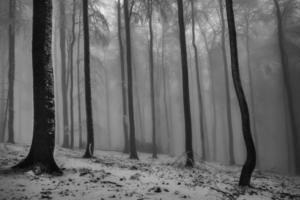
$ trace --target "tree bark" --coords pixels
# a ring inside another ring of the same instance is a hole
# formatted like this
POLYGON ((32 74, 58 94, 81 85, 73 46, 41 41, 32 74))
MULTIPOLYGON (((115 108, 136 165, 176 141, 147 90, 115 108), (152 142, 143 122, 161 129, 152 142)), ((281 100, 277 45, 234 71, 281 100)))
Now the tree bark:
POLYGON ((83 18, 84 38, 84 64, 85 84, 85 90, 86 110, 87 131, 87 141, 86 150, 84 156, 84 158, 90 158, 93 156, 94 150, 94 136, 93 123, 92 102, 91 88, 90 69, 90 57, 89 28, 88 7, 88 0, 83 0, 83 18))
POLYGON ((293 138, 294 157, 295 163, 295 170, 296 174, 300 174, 300 158, 299 154, 300 150, 300 145, 298 145, 299 138, 298 133, 297 123, 296 120, 296 116, 293 97, 292 94, 292 87, 290 79, 289 64, 287 53, 285 49, 285 37, 283 28, 281 12, 280 7, 278 0, 273 0, 275 7, 276 14, 277 20, 278 32, 277 30, 279 46, 281 63, 282 67, 284 84, 284 87, 286 91, 286 95, 288 110, 290 116, 291 130, 293 138))
POLYGON ((240 108, 241 113, 242 127, 244 140, 246 145, 247 155, 246 161, 242 169, 242 170, 239 182, 239 186, 250 186, 251 176, 255 167, 256 163, 256 152, 251 133, 250 119, 248 107, 245 96, 242 86, 240 76, 238 58, 237 44, 236 33, 235 21, 233 9, 233 5, 232 0, 226 0, 226 6, 228 25, 230 43, 231 59, 232 76, 236 93, 238 100, 240 108))
POLYGON ((122 38, 122 27, 121 22, 122 24, 121 11, 121 5, 120 0, 118 0, 118 6, 117 4, 118 12, 118 36, 120 53, 120 57, 121 75, 121 82, 122 92, 123 112, 123 121, 124 141, 124 148, 123 152, 126 153, 130 152, 129 151, 128 134, 128 118, 127 111, 128 105, 127 101, 126 78, 125 66, 124 55, 124 50, 122 38))
POLYGON ((193 167, 194 163, 194 159, 192 143, 192 126, 191 117, 190 104, 189 83, 188 67, 187 56, 186 44, 185 29, 184 19, 183 6, 183 0, 177 0, 178 10, 178 19, 180 35, 180 47, 181 51, 182 73, 183 95, 184 110, 185 130, 185 145, 187 157, 186 163, 186 167, 193 167))
POLYGON ((221 24, 221 39, 222 55, 224 64, 224 68, 225 76, 224 74, 225 79, 226 97, 226 109, 227 119, 228 129, 228 133, 229 139, 228 137, 229 156, 229 164, 231 165, 235 163, 234 154, 233 135, 232 119, 231 110, 231 98, 229 79, 229 74, 226 48, 225 39, 225 31, 226 31, 225 27, 225 23, 223 5, 222 0, 219 0, 220 13, 221 19, 220 18, 221 24))
POLYGON ((64 134, 63 141, 63 147, 69 147, 69 133, 68 135, 69 129, 68 109, 67 93, 67 89, 66 66, 66 34, 65 30, 66 24, 65 7, 65 3, 64 1, 60 1, 59 8, 60 6, 60 39, 61 59, 61 77, 62 91, 61 89, 62 94, 62 98, 63 104, 62 102, 63 116, 63 136, 64 134))
POLYGON ((128 92, 129 114, 130 136, 130 158, 133 159, 138 159, 136 148, 135 133, 134 115, 133 100, 133 95, 132 76, 132 72, 131 53, 131 42, 130 23, 130 19, 128 7, 128 0, 124 0, 124 16, 125 20, 126 38, 126 42, 127 52, 126 50, 127 56, 127 66, 128 86, 128 92))
POLYGON ((14 93, 15 73, 15 24, 16 4, 16 0, 10 0, 9 5, 9 20, 10 20, 8 33, 9 35, 9 65, 8 78, 9 82, 8 89, 8 142, 10 143, 14 143, 14 93))
POLYGON ((33 0, 33 29, 32 50, 33 72, 34 116, 34 124, 32 144, 30 151, 27 157, 13 168, 16 169, 32 169, 36 173, 40 173, 44 172, 49 173, 62 173, 55 162, 53 156, 55 141, 55 115, 54 92, 54 86, 53 69, 51 61, 52 23, 52 0, 46 0, 42 1, 38 0, 33 0))

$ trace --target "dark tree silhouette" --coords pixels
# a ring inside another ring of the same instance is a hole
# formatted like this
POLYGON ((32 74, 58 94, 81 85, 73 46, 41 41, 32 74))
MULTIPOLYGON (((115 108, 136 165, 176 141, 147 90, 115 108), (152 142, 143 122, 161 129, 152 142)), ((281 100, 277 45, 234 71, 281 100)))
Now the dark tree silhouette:
POLYGON ((226 0, 226 6, 228 25, 230 44, 231 58, 231 62, 232 76, 236 93, 238 100, 240 108, 241 113, 242 127, 244 140, 246 145, 247 155, 246 161, 242 169, 242 170, 239 182, 239 186, 250 186, 251 176, 256 164, 256 152, 251 133, 250 119, 248 107, 245 96, 242 86, 240 76, 238 59, 237 42, 236 33, 235 20, 232 0, 226 0))
POLYGON ((204 136, 205 128, 204 130, 205 118, 204 113, 203 100, 201 90, 200 75, 198 53, 198 49, 196 43, 195 24, 195 10, 194 1, 196 0, 189 0, 191 1, 192 17, 192 43, 194 50, 194 54, 195 64, 196 74, 198 98, 200 110, 199 116, 200 118, 200 129, 201 143, 202 155, 202 159, 205 160, 206 159, 205 155, 206 155, 204 136))
POLYGON ((122 91, 123 111, 123 121, 124 141, 124 148, 123 152, 126 153, 130 152, 129 151, 128 134, 128 122, 127 117, 128 119, 127 112, 128 105, 127 100, 126 80, 125 64, 124 57, 124 48, 122 40, 122 26, 121 9, 121 5, 120 0, 118 0, 117 6, 118 12, 118 36, 120 52, 120 63, 121 67, 122 91))
POLYGON ((226 43, 225 37, 226 31, 225 27, 224 10, 223 1, 219 0, 220 17, 221 27, 221 40, 222 56, 224 64, 224 70, 225 74, 224 75, 225 79, 226 99, 226 110, 228 127, 228 131, 229 139, 228 137, 229 155, 229 164, 231 165, 235 163, 234 156, 233 137, 232 117, 231 112, 231 102, 230 95, 229 74, 227 56, 226 46, 225 41, 226 43))
POLYGON ((152 9, 153 11, 152 4, 152 0, 148 0, 148 6, 147 4, 148 9, 149 25, 150 38, 149 43, 149 53, 150 73, 150 81, 151 95, 150 93, 151 98, 151 102, 152 118, 152 156, 153 158, 157 158, 157 154, 156 135, 156 121, 155 114, 156 116, 155 109, 155 101, 154 82, 154 64, 153 45, 153 34, 152 15, 152 9))
POLYGON ((94 136, 93 123, 92 102, 91 88, 90 69, 90 57, 89 28, 88 7, 88 0, 83 0, 83 21, 84 41, 84 64, 85 84, 85 91, 86 111, 87 131, 87 141, 86 150, 84 156, 84 158, 90 158, 93 156, 94 150, 94 136))
POLYGON ((10 0, 9 5, 9 20, 10 20, 8 32, 9 36, 9 63, 8 78, 9 82, 8 89, 8 142, 10 143, 14 143, 14 92, 15 72, 15 25, 16 5, 16 0, 10 0))
POLYGON ((133 97, 133 92, 132 75, 131 46, 130 22, 130 17, 128 7, 128 0, 124 0, 124 10, 125 26, 126 38, 126 42, 127 52, 126 50, 127 56, 126 54, 127 62, 127 67, 128 87, 128 107, 130 134, 130 158, 133 159, 138 159, 137 151, 136 151, 135 130, 134 118, 133 97))
POLYGON ((33 91, 34 97, 33 101, 34 105, 34 120, 33 137, 30 151, 27 157, 13 168, 16 169, 34 169, 35 174, 44 172, 49 173, 61 173, 61 172, 54 160, 53 156, 55 141, 55 116, 54 93, 54 84, 53 69, 51 61, 52 25, 52 0, 46 0, 42 1, 38 0, 33 0, 33 22, 32 51, 33 73, 33 91))
POLYGON ((186 163, 186 167, 193 167, 194 161, 193 149, 192 144, 192 129, 191 116, 190 105, 189 84, 188 68, 187 55, 186 45, 185 28, 184 20, 183 5, 183 0, 177 0, 178 10, 178 17, 180 36, 181 59, 182 65, 182 72, 183 94, 184 111, 185 129, 185 145, 187 157, 186 163))
POLYGON ((68 107, 67 94, 67 82, 66 57, 66 33, 65 29, 66 25, 65 6, 65 1, 59 1, 60 13, 60 36, 61 64, 61 78, 62 90, 61 88, 62 95, 63 119, 62 117, 63 123, 63 136, 64 134, 63 143, 63 147, 69 147, 69 134, 68 136, 69 130, 68 107))

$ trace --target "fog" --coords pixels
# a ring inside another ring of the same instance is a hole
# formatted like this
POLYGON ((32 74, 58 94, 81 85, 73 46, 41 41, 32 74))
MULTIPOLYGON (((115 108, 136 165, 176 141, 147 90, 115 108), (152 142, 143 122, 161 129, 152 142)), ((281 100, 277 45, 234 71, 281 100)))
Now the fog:
MULTIPOLYGON (((256 169, 292 175, 299 171, 299 161, 300 129, 300 5, 298 0, 278 0, 283 38, 278 37, 278 14, 273 0, 234 0, 234 6, 236 25, 240 73, 243 87, 250 112, 250 122, 257 155, 256 169), (283 56, 287 62, 283 65, 283 56), (281 41, 284 50, 280 49, 281 41)), ((195 160, 203 160, 225 164, 242 165, 247 157, 242 131, 241 114, 232 79, 230 52, 227 23, 225 25, 225 46, 227 66, 224 62, 222 43, 222 27, 219 1, 202 0, 195 2, 195 42, 198 48, 198 57, 199 65, 198 72, 196 68, 193 41, 192 17, 190 1, 184 1, 185 32, 186 36, 193 146, 195 160), (201 92, 202 106, 199 105, 199 87, 201 92), (228 79, 228 92, 226 88, 226 75, 228 79), (197 83, 197 71, 200 75, 197 83), (232 148, 233 156, 229 155, 232 148)), ((94 124, 95 148, 101 150, 123 152, 125 143, 124 122, 129 123, 128 115, 124 115, 122 89, 128 90, 127 75, 123 83, 120 55, 120 46, 118 38, 118 18, 117 1, 107 0, 93 0, 89 2, 90 52, 92 107, 94 124)), ((73 126, 74 143, 73 148, 85 148, 86 140, 86 112, 85 105, 83 31, 81 4, 77 2, 74 10, 72 0, 66 0, 63 15, 60 0, 53 0, 52 62, 54 70, 56 121, 56 145, 71 148, 71 134, 73 126), (63 30, 66 38, 61 38, 63 30), (64 75, 65 83, 61 80, 64 75)), ((166 154, 179 158, 185 153, 185 128, 179 32, 176 1, 153 1, 152 21, 153 27, 153 59, 156 145, 159 154, 166 154)), ((15 27, 15 71, 11 73, 9 62, 9 0, 0 0, 0 116, 0 142, 7 142, 10 134, 8 121, 9 115, 9 85, 13 83, 13 142, 20 144, 31 144, 33 129, 33 89, 31 42, 32 38, 32 0, 16 0, 15 27)), ((152 140, 153 128, 152 124, 151 85, 149 48, 150 40, 147 9, 141 1, 136 1, 131 10, 131 35, 133 87, 133 101, 135 136, 138 152, 152 152, 152 140)), ((126 52, 124 19, 122 11, 121 16, 121 33, 125 56, 126 52)))

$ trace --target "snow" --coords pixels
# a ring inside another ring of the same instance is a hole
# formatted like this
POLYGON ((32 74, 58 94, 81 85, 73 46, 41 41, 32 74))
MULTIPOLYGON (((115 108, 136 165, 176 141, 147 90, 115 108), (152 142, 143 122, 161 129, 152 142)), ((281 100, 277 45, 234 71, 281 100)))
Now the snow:
POLYGON ((205 162, 197 163, 195 168, 191 169, 187 169, 183 167, 184 158, 181 159, 170 157, 166 155, 159 155, 159 159, 153 160, 150 154, 145 154, 139 153, 140 160, 129 160, 128 155, 117 152, 113 152, 95 151, 95 158, 91 159, 82 159, 83 152, 79 150, 70 150, 57 147, 55 153, 55 159, 64 172, 63 176, 53 176, 45 174, 37 176, 31 171, 23 173, 17 173, 4 170, 12 166, 26 156, 29 149, 29 146, 0 144, 0 199, 104 199, 161 199, 165 200, 186 199, 197 200, 201 199, 206 200, 232 199, 245 200, 293 199, 300 199, 300 177, 290 177, 258 171, 255 172, 252 180, 253 188, 239 188, 237 185, 240 171, 240 167, 235 167, 223 166, 216 163, 211 163, 205 162))

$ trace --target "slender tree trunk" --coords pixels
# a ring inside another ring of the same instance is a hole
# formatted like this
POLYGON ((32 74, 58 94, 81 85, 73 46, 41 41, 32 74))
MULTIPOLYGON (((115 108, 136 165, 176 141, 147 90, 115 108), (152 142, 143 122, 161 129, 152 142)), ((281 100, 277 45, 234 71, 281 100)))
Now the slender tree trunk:
POLYGON ((225 26, 224 13, 222 0, 219 0, 220 12, 221 20, 220 18, 221 24, 221 28, 222 30, 221 35, 221 39, 222 55, 224 64, 224 68, 225 76, 224 74, 225 79, 226 99, 226 109, 228 128, 228 133, 229 139, 228 137, 229 157, 229 164, 231 165, 235 163, 234 156, 233 134, 232 120, 231 109, 231 100, 229 80, 229 74, 226 48, 225 41, 225 30, 226 32, 225 26))
POLYGON ((30 151, 27 157, 13 168, 18 169, 33 169, 36 174, 44 172, 49 173, 62 173, 55 162, 53 156, 55 141, 55 115, 54 92, 54 86, 53 69, 51 61, 52 23, 52 0, 46 0, 42 1, 38 0, 33 0, 33 29, 32 50, 33 72, 34 116, 34 124, 32 144, 30 151))
POLYGON ((195 29, 195 15, 194 0, 191 0, 192 18, 192 40, 194 51, 195 66, 196 72, 197 84, 198 98, 200 111, 199 115, 200 121, 199 121, 201 141, 202 157, 203 160, 207 159, 206 158, 206 150, 204 138, 205 130, 204 131, 205 118, 204 113, 203 100, 201 91, 200 74, 199 66, 198 53, 198 49, 196 44, 195 29))
POLYGON ((59 8, 60 6, 60 39, 61 59, 61 77, 62 91, 61 89, 62 94, 62 98, 63 104, 62 102, 63 116, 63 135, 64 133, 63 142, 63 147, 69 147, 69 133, 68 135, 69 129, 68 111, 67 92, 67 82, 66 73, 67 75, 66 68, 66 34, 65 30, 66 24, 65 7, 65 3, 64 1, 60 1, 59 8))
POLYGON ((1 141, 4 142, 5 140, 5 135, 7 122, 8 108, 8 100, 7 98, 5 105, 4 115, 3 122, 2 130, 2 134, 1 137, 2 135, 1 141))
POLYGON ((84 155, 85 158, 90 158, 93 156, 94 150, 94 136, 93 123, 92 102, 91 88, 90 69, 90 54, 89 33, 89 29, 88 8, 88 0, 83 0, 83 18, 84 38, 84 63, 85 83, 85 90, 86 110, 87 130, 87 140, 86 151, 84 155))
POLYGON ((232 75, 235 89, 239 104, 241 112, 242 127, 244 140, 246 145, 247 155, 246 161, 242 169, 242 170, 239 182, 239 186, 250 186, 251 176, 256 164, 256 152, 251 133, 250 119, 248 107, 245 96, 242 86, 240 76, 238 59, 237 42, 236 36, 235 19, 233 9, 233 5, 232 0, 226 0, 226 6, 228 25, 229 35, 230 41, 231 59, 232 75))
POLYGON ((81 94, 80 77, 80 73, 81 75, 80 68, 80 45, 81 27, 81 10, 80 8, 79 17, 78 28, 77 45, 77 90, 78 108, 78 120, 79 138, 79 148, 83 148, 82 130, 82 120, 81 103, 81 94))
POLYGON ((120 0, 118 0, 118 6, 117 4, 118 10, 118 36, 120 52, 120 56, 121 74, 121 82, 122 92, 123 112, 123 121, 124 141, 124 148, 123 152, 125 153, 127 153, 129 152, 128 133, 128 119, 127 110, 128 106, 127 103, 126 78, 124 55, 124 49, 122 39, 122 28, 121 21, 122 23, 121 12, 121 5, 120 0))
POLYGON ((105 94, 106 102, 106 115, 107 121, 106 119, 107 129, 108 145, 108 149, 110 150, 112 144, 111 141, 111 137, 110 120, 110 105, 109 88, 109 84, 108 80, 109 81, 107 77, 108 77, 107 71, 105 71, 105 88, 106 96, 105 94))
POLYGON ((185 31, 184 17, 183 8, 183 0, 177 0, 178 10, 178 18, 180 34, 181 59, 182 65, 182 72, 183 94, 184 112, 185 128, 186 150, 187 158, 186 163, 186 167, 193 167, 194 161, 193 149, 192 144, 192 126, 191 117, 190 104, 189 83, 188 67, 187 58, 186 42, 185 31))
POLYGON ((291 126, 291 130, 293 138, 294 157, 295 163, 295 170, 296 174, 300 174, 300 158, 299 154, 300 150, 300 145, 298 144, 299 138, 298 133, 299 135, 298 127, 297 129, 296 114, 294 105, 294 102, 292 94, 292 88, 290 76, 289 71, 289 63, 287 53, 285 49, 285 38, 282 21, 282 17, 280 7, 278 0, 273 0, 275 6, 276 12, 278 31, 277 30, 279 44, 280 56, 283 74, 284 86, 286 92, 286 96, 289 115, 291 126))
POLYGON ((150 75, 150 86, 151 94, 150 92, 151 103, 152 123, 152 156, 153 158, 157 158, 157 154, 156 135, 156 128, 155 107, 155 101, 154 82, 154 64, 153 45, 153 36, 152 17, 152 0, 148 0, 148 7, 149 23, 148 21, 149 27, 149 32, 150 36, 149 45, 149 55, 150 71, 149 69, 150 75))
POLYGON ((126 50, 127 56, 127 66, 128 86, 128 93, 129 113, 130 135, 130 158, 133 159, 138 159, 136 148, 135 133, 134 116, 133 99, 133 95, 132 76, 132 72, 131 53, 131 42, 130 23, 130 19, 128 7, 128 0, 124 0, 124 16, 125 20, 126 38, 126 42, 127 52, 126 50))
POLYGON ((9 21, 10 19, 8 34, 9 32, 9 68, 8 77, 9 81, 8 90, 8 142, 10 143, 14 143, 14 92, 15 72, 15 22, 16 4, 16 0, 10 0, 9 7, 9 21))

